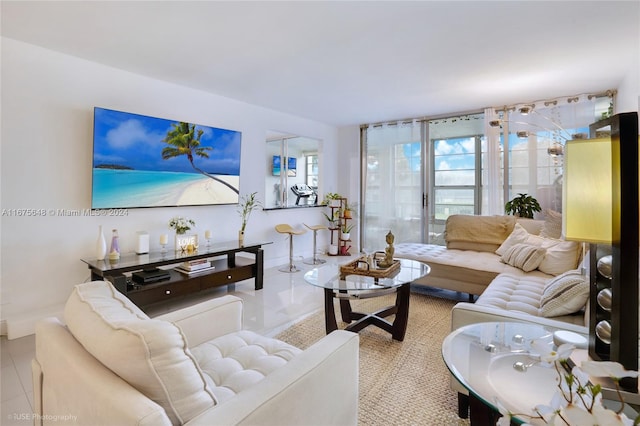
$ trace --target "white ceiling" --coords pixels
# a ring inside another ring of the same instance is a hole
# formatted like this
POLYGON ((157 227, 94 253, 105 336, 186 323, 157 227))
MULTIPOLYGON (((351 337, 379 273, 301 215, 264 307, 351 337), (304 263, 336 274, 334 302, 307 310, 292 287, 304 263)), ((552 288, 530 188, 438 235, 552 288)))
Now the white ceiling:
POLYGON ((257 2, 181 1, 97 2, 89 1, 1 1, 2 35, 110 66, 338 126, 453 113, 616 88, 640 54, 640 1, 511 1, 501 2, 479 1, 321 1, 257 2))

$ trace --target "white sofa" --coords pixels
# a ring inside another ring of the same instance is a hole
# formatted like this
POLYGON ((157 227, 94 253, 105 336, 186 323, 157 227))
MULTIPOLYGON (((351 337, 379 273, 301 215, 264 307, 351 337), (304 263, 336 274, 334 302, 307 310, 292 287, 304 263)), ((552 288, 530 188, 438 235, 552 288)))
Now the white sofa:
MULTIPOLYGON (((452 308, 451 331, 466 325, 482 322, 503 321, 541 324, 553 330, 569 330, 587 337, 588 272, 586 263, 580 260, 589 258, 581 253, 579 244, 560 240, 560 217, 550 212, 547 220, 516 219, 510 216, 450 216, 445 227, 446 247, 422 244, 397 244, 395 256, 421 260, 431 265, 431 274, 415 283, 478 295, 475 303, 459 302, 452 308), (509 250, 517 244, 526 251, 526 246, 539 246, 540 263, 535 269, 525 271, 519 262, 505 263, 505 256, 510 261, 509 250)), ((465 418, 468 405, 465 395, 469 392, 452 377, 451 388, 459 393, 459 415, 465 418)))
POLYGON ((36 353, 32 366, 36 425, 224 425, 247 424, 272 425, 356 425, 358 417, 358 363, 359 339, 357 334, 344 331, 333 332, 303 351, 278 340, 264 337, 242 329, 242 300, 233 296, 225 296, 150 319, 107 281, 97 281, 76 286, 65 307, 65 325, 55 318, 44 319, 36 327, 36 353))

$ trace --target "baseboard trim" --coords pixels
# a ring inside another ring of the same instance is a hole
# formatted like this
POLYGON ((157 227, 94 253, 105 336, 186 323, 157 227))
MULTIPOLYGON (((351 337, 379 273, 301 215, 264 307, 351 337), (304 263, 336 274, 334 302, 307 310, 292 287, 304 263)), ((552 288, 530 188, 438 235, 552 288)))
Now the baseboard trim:
POLYGON ((34 311, 29 312, 28 314, 21 315, 20 314, 2 321, 6 323, 6 337, 10 340, 31 335, 35 333, 35 326, 38 321, 44 318, 54 316, 60 318, 62 321, 63 315, 64 305, 52 306, 34 311))

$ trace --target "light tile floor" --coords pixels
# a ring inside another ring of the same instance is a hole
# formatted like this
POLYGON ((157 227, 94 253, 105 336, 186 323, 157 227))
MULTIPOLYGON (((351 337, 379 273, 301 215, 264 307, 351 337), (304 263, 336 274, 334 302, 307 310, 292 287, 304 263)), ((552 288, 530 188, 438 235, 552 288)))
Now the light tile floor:
MULTIPOLYGON (((296 262, 303 271, 291 274, 278 271, 278 267, 269 268, 264 270, 264 289, 258 291, 254 290, 254 280, 247 280, 233 285, 212 290, 194 297, 186 298, 148 310, 147 313, 152 316, 195 303, 201 299, 221 296, 225 294, 232 294, 244 299, 244 328, 272 337, 303 317, 323 308, 323 289, 308 285, 303 278, 304 272, 314 267, 300 262, 296 262)), ((0 425, 4 426, 33 424, 32 416, 33 396, 31 373, 31 364, 35 351, 35 337, 31 336, 10 340, 3 336, 0 340, 1 355, 0 425)), ((329 263, 345 263, 351 259, 347 257, 321 257, 329 263)), ((467 295, 443 293, 437 290, 428 290, 438 295, 466 300, 467 295)), ((419 291, 426 291, 423 286, 419 291)))

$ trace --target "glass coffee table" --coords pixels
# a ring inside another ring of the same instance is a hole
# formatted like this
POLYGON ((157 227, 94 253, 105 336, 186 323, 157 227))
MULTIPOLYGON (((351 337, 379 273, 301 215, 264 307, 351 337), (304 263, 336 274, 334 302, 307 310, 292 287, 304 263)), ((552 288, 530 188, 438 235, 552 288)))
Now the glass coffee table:
POLYGON ((430 271, 430 267, 426 264, 417 261, 404 259, 397 259, 400 263, 400 267, 393 275, 386 278, 378 278, 362 275, 348 275, 341 279, 340 265, 325 265, 311 270, 304 274, 304 278, 307 283, 324 289, 326 334, 338 329, 333 298, 339 299, 342 320, 349 324, 345 329, 356 333, 369 325, 376 326, 390 333, 395 340, 402 341, 405 335, 408 319, 410 291, 410 284, 414 281, 427 275, 430 271), (350 300, 383 296, 392 293, 397 293, 395 304, 372 313, 354 312, 351 307, 350 300), (394 314, 395 318, 393 324, 384 318, 394 314))

